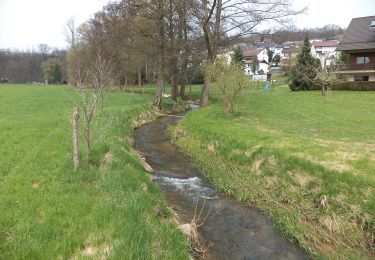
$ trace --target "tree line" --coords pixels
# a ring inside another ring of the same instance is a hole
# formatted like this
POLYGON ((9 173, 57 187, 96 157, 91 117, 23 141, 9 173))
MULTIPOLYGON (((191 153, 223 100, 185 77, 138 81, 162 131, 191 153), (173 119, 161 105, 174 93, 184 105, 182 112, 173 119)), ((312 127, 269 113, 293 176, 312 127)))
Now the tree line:
MULTIPOLYGON (((174 102, 179 96, 183 98, 186 84, 192 81, 204 68, 213 64, 221 48, 228 47, 234 40, 251 35, 256 30, 257 26, 266 21, 286 22, 290 17, 301 13, 305 10, 294 10, 289 0, 192 0, 183 1, 175 0, 122 0, 109 3, 91 19, 76 29, 73 19, 67 23, 66 34, 70 47, 68 54, 68 72, 69 80, 74 84, 74 75, 83 68, 90 66, 99 54, 107 60, 111 60, 114 64, 113 75, 114 80, 119 87, 125 87, 129 84, 142 84, 148 82, 157 83, 155 103, 160 104, 165 83, 171 84, 171 97, 174 102)), ((208 104, 210 77, 206 72, 203 77, 204 83, 200 102, 202 106, 208 104)))
POLYGON ((40 44, 36 50, 23 51, 15 50, 0 50, 0 78, 5 78, 10 83, 20 83, 43 82, 48 79, 48 75, 54 75, 50 83, 55 83, 67 81, 66 64, 66 50, 51 49, 47 44, 40 44))

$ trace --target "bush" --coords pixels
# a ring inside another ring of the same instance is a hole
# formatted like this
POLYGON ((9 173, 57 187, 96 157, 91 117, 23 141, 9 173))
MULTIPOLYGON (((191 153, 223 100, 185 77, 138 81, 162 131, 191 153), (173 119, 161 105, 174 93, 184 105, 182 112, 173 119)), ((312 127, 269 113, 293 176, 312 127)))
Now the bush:
MULTIPOLYGON (((375 91, 375 81, 347 81, 349 82, 344 82, 336 85, 332 85, 331 90, 340 90, 359 91, 375 91)), ((321 90, 321 87, 316 85, 312 85, 310 89, 313 90, 321 90)))
POLYGON ((191 84, 195 84, 193 85, 199 84, 203 84, 204 82, 204 76, 203 72, 198 72, 198 73, 194 75, 193 79, 191 80, 191 84))

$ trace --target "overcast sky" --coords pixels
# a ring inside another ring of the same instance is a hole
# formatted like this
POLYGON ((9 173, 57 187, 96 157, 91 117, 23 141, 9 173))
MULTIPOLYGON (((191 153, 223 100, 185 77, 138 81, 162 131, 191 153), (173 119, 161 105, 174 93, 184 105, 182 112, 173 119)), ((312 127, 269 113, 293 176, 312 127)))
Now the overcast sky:
MULTIPOLYGON (((0 0, 0 48, 9 48, 28 49, 35 48, 40 43, 45 43, 49 45, 61 48, 66 46, 62 31, 65 23, 70 17, 75 17, 77 23, 81 23, 90 18, 93 14, 101 9, 110 0, 0 0)), ((300 28, 313 27, 319 27, 329 24, 336 24, 346 28, 352 18, 366 16, 375 15, 375 0, 294 0, 294 4, 296 8, 301 8, 306 6, 309 9, 307 14, 299 16, 295 20, 295 25, 300 28)))

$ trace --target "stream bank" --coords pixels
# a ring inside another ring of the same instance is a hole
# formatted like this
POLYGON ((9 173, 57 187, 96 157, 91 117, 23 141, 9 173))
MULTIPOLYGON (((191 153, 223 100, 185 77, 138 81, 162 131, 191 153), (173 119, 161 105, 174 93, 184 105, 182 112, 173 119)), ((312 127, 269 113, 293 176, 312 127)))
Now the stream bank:
POLYGON ((164 193, 168 203, 176 213, 180 221, 184 223, 191 223, 193 219, 198 226, 199 235, 207 247, 206 259, 308 259, 305 253, 275 230, 270 220, 257 209, 236 201, 218 192, 208 181, 193 165, 189 158, 179 151, 171 144, 170 139, 166 131, 169 126, 177 123, 181 116, 165 116, 152 123, 147 124, 135 130, 135 148, 143 154, 147 162, 154 170, 154 179, 160 186, 164 193))

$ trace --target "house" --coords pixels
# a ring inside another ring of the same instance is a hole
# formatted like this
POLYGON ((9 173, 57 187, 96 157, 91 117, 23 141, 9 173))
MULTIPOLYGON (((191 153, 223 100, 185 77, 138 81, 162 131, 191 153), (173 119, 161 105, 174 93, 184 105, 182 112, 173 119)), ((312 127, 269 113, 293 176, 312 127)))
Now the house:
POLYGON ((323 68, 329 68, 332 62, 335 58, 338 58, 338 52, 336 52, 337 47, 338 45, 338 41, 313 41, 311 45, 311 54, 314 58, 318 58, 320 61, 323 68))
POLYGON ((347 76, 349 81, 375 81, 375 16, 367 16, 369 17, 354 18, 349 25, 338 46, 337 50, 348 54, 348 61, 341 69, 335 73, 347 76))
MULTIPOLYGON (((245 73, 248 75, 252 75, 254 74, 251 70, 251 65, 253 61, 253 60, 256 56, 259 62, 259 67, 258 71, 263 71, 264 73, 268 73, 269 69, 268 58, 267 49, 263 48, 258 48, 254 47, 244 51, 245 63, 245 73)), ((255 74, 258 74, 257 71, 255 74)))
POLYGON ((301 45, 298 45, 298 47, 294 45, 287 45, 287 47, 284 47, 282 51, 281 60, 280 66, 282 70, 286 75, 290 73, 292 66, 296 63, 298 54, 301 52, 301 45))
POLYGON ((301 50, 302 49, 294 46, 289 46, 291 47, 284 47, 281 53, 283 54, 281 56, 282 60, 285 59, 292 59, 296 57, 297 57, 297 56, 301 50))
POLYGON ((282 55, 282 51, 284 47, 282 44, 279 44, 275 46, 274 51, 274 56, 279 55, 281 59, 282 55))

